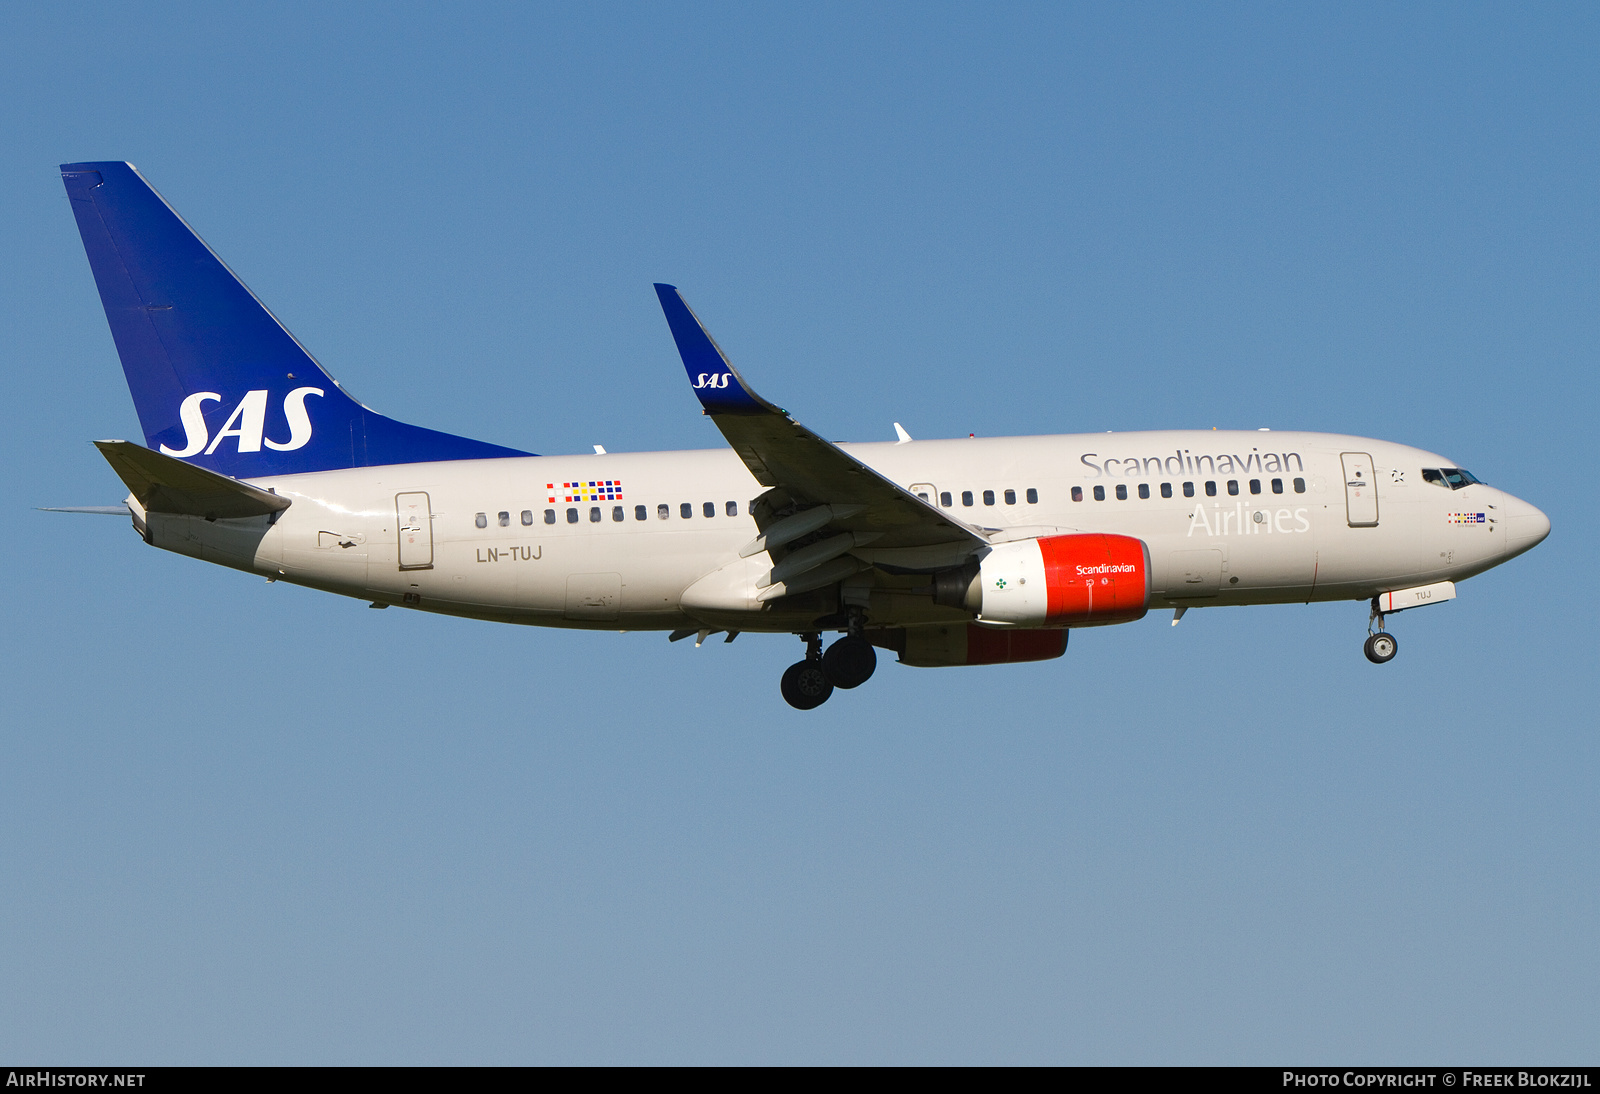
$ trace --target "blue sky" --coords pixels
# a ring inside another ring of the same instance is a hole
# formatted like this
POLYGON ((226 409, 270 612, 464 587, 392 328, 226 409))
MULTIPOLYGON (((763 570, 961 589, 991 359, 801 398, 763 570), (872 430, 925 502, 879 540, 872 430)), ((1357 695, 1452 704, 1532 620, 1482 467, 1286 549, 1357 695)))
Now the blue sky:
POLYGON ((10 578, 0 657, 0 1058, 82 1063, 953 1062, 1565 1062, 1593 1058, 1600 1018, 1600 867, 1593 550, 1600 164, 1600 21, 1580 5, 1105 6, 85 4, 17 9, 0 44, 0 284, 10 305, 0 390, 12 411, 0 485, 0 557, 10 578), (1463 585, 1457 602, 1396 618, 1401 656, 1380 670, 1362 659, 1363 604, 1208 611, 1077 634, 1062 661, 938 672, 884 664, 870 685, 803 716, 781 704, 775 681, 800 644, 760 635, 696 650, 654 634, 559 634, 385 611, 151 551, 117 520, 38 514, 35 505, 115 503, 122 490, 88 440, 139 434, 55 164, 129 158, 353 393, 390 416, 543 453, 718 446, 686 387, 649 283, 677 283, 756 388, 832 438, 890 440, 896 419, 918 437, 1190 427, 1328 429, 1440 451, 1549 513, 1554 534, 1535 552, 1463 585))

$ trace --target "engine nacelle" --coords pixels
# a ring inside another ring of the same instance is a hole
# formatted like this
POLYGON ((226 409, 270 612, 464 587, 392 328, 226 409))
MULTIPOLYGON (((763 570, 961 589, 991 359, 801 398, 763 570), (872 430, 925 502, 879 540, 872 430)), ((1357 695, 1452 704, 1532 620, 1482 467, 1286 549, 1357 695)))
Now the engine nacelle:
POLYGON ((1100 625, 1133 621, 1145 616, 1151 595, 1151 570, 1147 546, 1139 539, 1120 535, 1095 533, 1051 536, 996 545, 981 561, 977 583, 981 591, 980 620, 1021 626, 1100 625))
POLYGON ((1009 627, 987 627, 969 623, 958 623, 908 628, 885 632, 869 632, 875 645, 898 651, 900 663, 917 667, 939 667, 1029 662, 1058 658, 1065 652, 1069 631, 1063 628, 1024 629, 1009 627))

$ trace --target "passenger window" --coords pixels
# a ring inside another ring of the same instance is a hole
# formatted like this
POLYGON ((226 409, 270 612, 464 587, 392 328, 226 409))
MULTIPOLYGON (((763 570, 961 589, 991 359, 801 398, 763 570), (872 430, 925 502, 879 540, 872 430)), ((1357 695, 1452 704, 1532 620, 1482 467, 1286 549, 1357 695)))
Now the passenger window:
POLYGON ((614 506, 612 513, 612 518, 614 522, 622 522, 625 518, 625 511, 623 506, 614 506))
POLYGON ((1162 498, 1171 498, 1173 495, 1172 484, 1168 482, 1161 483, 1160 493, 1162 498))
POLYGON ((1150 488, 1148 483, 1141 483, 1138 487, 1138 494, 1141 499, 1148 499, 1150 496, 1150 488))
POLYGON ((510 513, 507 511, 500 511, 498 514, 498 524, 502 527, 510 527, 510 513))
POLYGON ((601 509, 598 507, 591 507, 589 513, 589 519, 591 523, 597 523, 601 521, 601 509))
POLYGON ((1227 491, 1230 496, 1236 496, 1240 493, 1238 480, 1228 480, 1227 485, 1227 491))
POLYGON ((1195 492, 1194 483, 1191 481, 1183 483, 1183 495, 1186 497, 1195 497, 1195 492))
POLYGON ((1007 489, 1004 493, 1003 497, 1006 505, 1016 505, 1016 493, 1014 489, 1007 489))
POLYGON ((972 491, 963 491, 961 497, 963 506, 969 507, 974 504, 974 497, 972 491))
POLYGON ((1079 486, 1075 486, 1071 488, 1071 500, 1075 502, 1081 502, 1084 500, 1083 489, 1079 486))
POLYGON ((725 504, 725 514, 729 517, 736 517, 738 514, 738 502, 729 500, 725 504))
POLYGON ((680 517, 683 519, 692 519, 693 508, 691 503, 680 503, 680 517))
POLYGON ((953 504, 952 494, 948 491, 940 493, 940 503, 942 507, 950 508, 953 504))
POLYGON ((1106 496, 1104 486, 1098 485, 1093 488, 1093 496, 1095 501, 1104 501, 1106 496))
POLYGON ((1215 481, 1207 481, 1205 484, 1205 494, 1209 497, 1213 497, 1217 495, 1217 487, 1215 481))
POLYGON ((1262 485, 1260 480, 1256 479, 1249 480, 1249 490, 1252 495, 1259 495, 1262 491, 1262 485))
POLYGON ((1305 480, 1299 477, 1293 478, 1293 488, 1295 493, 1306 493, 1306 488, 1305 480))
POLYGON ((703 515, 707 518, 714 518, 716 511, 715 503, 707 501, 703 505, 703 515))
POLYGON ((1124 484, 1118 484, 1115 489, 1117 500, 1128 500, 1128 495, 1127 486, 1124 484))
POLYGON ((1276 478, 1271 481, 1271 489, 1274 494, 1282 494, 1284 490, 1283 481, 1282 479, 1276 478))
POLYGON ((993 506, 995 503, 995 494, 993 490, 985 490, 983 493, 983 502, 985 506, 993 506))
POLYGON ((663 503, 657 505, 657 515, 658 519, 665 520, 669 518, 670 512, 669 504, 663 503))
POLYGON ((1025 495, 1026 500, 1028 504, 1038 504, 1038 492, 1036 488, 1028 488, 1025 495))
POLYGON ((534 522, 533 512, 529 510, 523 510, 520 515, 521 524, 524 526, 531 526, 534 522))
POLYGON ((642 505, 635 505, 635 521, 646 521, 648 514, 648 510, 646 506, 642 505))
POLYGON ((486 513, 480 512, 475 515, 474 522, 476 527, 480 529, 488 528, 488 521, 486 513))
POLYGON ((544 523, 548 525, 552 525, 556 523, 556 511, 553 509, 546 509, 544 512, 544 523))
POLYGON ((575 508, 568 508, 566 511, 566 517, 567 523, 574 524, 578 522, 578 510, 575 508))

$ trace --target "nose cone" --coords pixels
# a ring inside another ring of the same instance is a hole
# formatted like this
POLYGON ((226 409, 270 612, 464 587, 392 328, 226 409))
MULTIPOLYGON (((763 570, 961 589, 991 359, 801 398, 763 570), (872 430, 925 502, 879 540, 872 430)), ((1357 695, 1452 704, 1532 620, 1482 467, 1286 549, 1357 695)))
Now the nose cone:
POLYGON ((1509 498, 1506 508, 1507 555, 1521 554, 1542 542, 1550 532, 1550 521, 1541 510, 1519 499, 1509 498))

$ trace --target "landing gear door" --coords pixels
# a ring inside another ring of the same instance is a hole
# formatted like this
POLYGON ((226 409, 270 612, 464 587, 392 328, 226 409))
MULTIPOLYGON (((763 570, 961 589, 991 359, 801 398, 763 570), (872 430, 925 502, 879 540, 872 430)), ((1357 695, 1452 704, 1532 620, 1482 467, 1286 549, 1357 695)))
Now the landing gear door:
POLYGON ((1367 453, 1341 453, 1345 481, 1348 521, 1350 527, 1371 527, 1379 524, 1378 503, 1372 458, 1367 453))
POLYGON ((399 569, 403 571, 429 569, 433 567, 432 519, 429 496, 426 492, 397 493, 396 499, 399 547, 398 551, 399 569))

